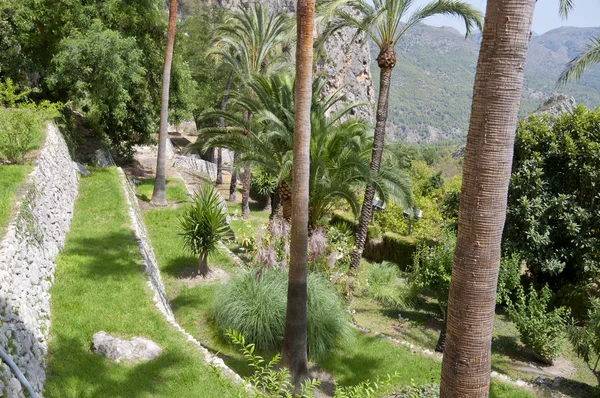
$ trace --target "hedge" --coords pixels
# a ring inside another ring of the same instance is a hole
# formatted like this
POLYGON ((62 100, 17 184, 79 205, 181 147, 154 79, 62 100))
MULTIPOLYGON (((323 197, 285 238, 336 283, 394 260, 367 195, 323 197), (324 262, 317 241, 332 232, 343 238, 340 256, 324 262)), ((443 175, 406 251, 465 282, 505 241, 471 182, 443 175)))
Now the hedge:
POLYGON ((390 232, 383 233, 382 239, 378 240, 373 239, 368 241, 365 245, 363 256, 368 259, 375 262, 390 261, 399 265, 401 270, 405 270, 412 262, 412 258, 420 241, 411 236, 402 236, 398 234, 390 232))
MULTIPOLYGON (((358 220, 351 214, 339 211, 335 211, 332 215, 329 223, 333 225, 337 224, 341 224, 345 225, 355 233, 358 226, 358 220)), ((376 239, 381 237, 381 231, 379 227, 374 225, 368 225, 367 240, 376 239)))

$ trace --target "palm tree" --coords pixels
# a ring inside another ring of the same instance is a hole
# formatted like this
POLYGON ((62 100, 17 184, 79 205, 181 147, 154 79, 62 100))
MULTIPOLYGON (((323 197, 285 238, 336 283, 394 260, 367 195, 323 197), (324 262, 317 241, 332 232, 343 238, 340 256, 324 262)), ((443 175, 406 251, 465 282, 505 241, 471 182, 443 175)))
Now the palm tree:
POLYGON ((159 136, 157 160, 156 174, 151 203, 158 206, 167 206, 166 193, 166 141, 168 137, 168 116, 170 80, 175 36, 177 9, 178 0, 171 0, 170 3, 167 41, 163 69, 160 119, 159 136))
MULTIPOLYGON (((363 105, 359 103, 346 106, 334 111, 343 100, 340 89, 326 96, 325 91, 326 79, 321 77, 313 80, 311 106, 311 129, 309 195, 309 226, 312 227, 341 200, 346 202, 357 216, 361 207, 355 189, 367 183, 374 186, 379 196, 385 200, 389 197, 403 206, 412 206, 410 182, 403 172, 385 165, 376 175, 368 168, 373 141, 367 138, 367 124, 360 119, 347 117, 353 108, 363 105)), ((294 114, 293 85, 291 77, 283 75, 274 75, 269 78, 258 76, 249 86, 255 95, 255 98, 233 98, 236 106, 254 115, 251 122, 232 113, 217 111, 205 112, 202 116, 208 118, 223 117, 231 127, 227 129, 205 129, 200 132, 208 138, 203 147, 194 147, 197 152, 209 146, 220 146, 240 152, 239 166, 251 165, 260 167, 275 178, 279 191, 284 183, 291 184, 294 114)), ((274 192, 272 215, 277 213, 278 193, 274 192)))
POLYGON ((490 353, 500 258, 501 240, 505 220, 508 187, 511 173, 514 140, 535 0, 488 0, 482 39, 475 79, 469 129, 464 160, 456 248, 454 254, 447 315, 447 338, 444 352, 441 381, 441 397, 488 397, 491 366, 490 353))
MULTIPOLYGON (((247 85, 255 74, 267 74, 282 67, 287 61, 282 49, 290 42, 290 26, 289 19, 285 13, 278 13, 270 17, 266 8, 255 2, 255 4, 241 7, 240 11, 232 13, 217 31, 219 35, 215 42, 215 47, 211 54, 219 56, 226 65, 240 77, 242 84, 247 85)), ((242 198, 242 213, 245 218, 249 217, 249 195, 251 171, 250 167, 246 167, 242 174, 243 193, 242 198)), ((232 176, 233 195, 235 195, 234 181, 232 176)), ((248 91, 246 95, 253 96, 252 92, 248 91)), ((248 113, 247 118, 253 117, 248 113)))
MULTIPOLYGON (((221 104, 221 110, 225 112, 229 96, 229 91, 232 83, 233 77, 233 70, 229 74, 226 85, 221 104)), ((217 155, 217 171, 216 184, 222 184, 222 148, 218 148, 217 155)), ((220 117, 219 124, 220 129, 225 127, 225 122, 223 118, 220 117)), ((232 182, 233 180, 233 173, 232 175, 232 182)))
MULTIPOLYGON (((323 5, 323 14, 329 16, 329 22, 322 36, 321 41, 343 28, 352 27, 356 29, 356 35, 363 32, 372 39, 379 49, 377 60, 380 71, 380 84, 376 115, 376 123, 370 168, 375 174, 380 168, 384 144, 385 130, 388 112, 388 105, 390 82, 392 71, 396 64, 396 57, 395 46, 403 35, 413 26, 429 16, 441 14, 453 15, 462 18, 465 23, 467 36, 474 26, 481 27, 481 13, 465 2, 453 0, 437 0, 415 10, 412 14, 408 15, 409 10, 413 4, 413 0, 374 0, 372 5, 366 0, 332 0, 323 5), (406 23, 401 21, 406 17, 406 23)), ((355 272, 359 265, 366 239, 368 227, 372 214, 372 205, 375 194, 374 186, 367 185, 364 196, 359 223, 355 237, 355 243, 351 261, 351 272, 355 272)))
POLYGON ((294 107, 295 111, 294 118, 293 174, 292 179, 293 187, 290 256, 286 318, 281 356, 283 365, 289 369, 292 383, 298 393, 302 384, 308 377, 307 352, 307 260, 306 255, 308 247, 308 212, 310 165, 311 107, 312 102, 313 42, 315 4, 314 0, 298 0, 297 11, 296 80, 295 84, 294 107))
POLYGON ((586 46, 585 50, 569 62, 559 77, 559 84, 565 84, 572 78, 579 80, 585 71, 600 62, 600 37, 592 37, 589 44, 586 46))

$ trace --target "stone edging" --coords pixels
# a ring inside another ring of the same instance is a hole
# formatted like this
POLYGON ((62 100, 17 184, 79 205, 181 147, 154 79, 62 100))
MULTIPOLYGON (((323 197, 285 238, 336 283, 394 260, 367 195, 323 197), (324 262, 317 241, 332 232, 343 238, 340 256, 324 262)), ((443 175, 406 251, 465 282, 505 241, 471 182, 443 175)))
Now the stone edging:
MULTIPOLYGON (((74 204, 78 191, 79 178, 67 146, 57 127, 49 122, 46 127, 46 137, 44 145, 36 161, 36 166, 26 180, 24 193, 17 204, 18 210, 8 226, 0 244, 0 347, 9 354, 37 393, 41 396, 45 379, 45 363, 48 347, 48 335, 50 327, 50 289, 54 280, 55 258, 63 247, 73 214, 74 204)), ((0 396, 25 397, 21 385, 5 364, 0 363, 0 396)))
POLYGON ((210 365, 219 370, 223 376, 238 384, 243 384, 247 390, 251 388, 242 378, 224 363, 222 359, 211 353, 197 340, 178 324, 172 312, 160 274, 156 258, 151 245, 146 228, 141 215, 135 194, 134 188, 128 181, 122 169, 117 167, 122 187, 125 195, 128 207, 128 212, 131 219, 131 226, 134 231, 142 257, 144 261, 145 272, 148 277, 148 284, 154 292, 154 300, 157 307, 171 325, 186 337, 187 341, 195 345, 202 355, 204 360, 210 365))

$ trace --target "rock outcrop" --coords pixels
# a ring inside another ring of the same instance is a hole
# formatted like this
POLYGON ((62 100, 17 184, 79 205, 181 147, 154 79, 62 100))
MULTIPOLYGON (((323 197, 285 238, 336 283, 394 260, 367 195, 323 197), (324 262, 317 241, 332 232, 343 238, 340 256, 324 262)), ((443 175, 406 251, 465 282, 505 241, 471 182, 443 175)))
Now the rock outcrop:
POLYGON ((158 357, 162 352, 162 348, 152 340, 137 336, 127 340, 114 337, 103 331, 94 334, 92 338, 92 352, 118 363, 123 361, 127 363, 135 363, 145 361, 150 361, 158 357))

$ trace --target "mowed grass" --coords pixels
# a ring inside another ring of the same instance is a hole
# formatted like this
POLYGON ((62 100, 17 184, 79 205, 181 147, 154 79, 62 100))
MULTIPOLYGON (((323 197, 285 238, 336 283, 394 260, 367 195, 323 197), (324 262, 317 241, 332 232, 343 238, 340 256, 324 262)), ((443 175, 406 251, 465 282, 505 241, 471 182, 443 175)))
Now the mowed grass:
POLYGON ((142 270, 139 251, 131 231, 125 203, 116 169, 93 170, 90 176, 82 178, 74 216, 64 250, 56 260, 57 266, 51 301, 52 325, 50 331, 49 351, 45 397, 225 397, 238 395, 235 387, 223 380, 202 359, 196 348, 187 342, 184 337, 167 323, 155 307, 142 270), (100 330, 125 338, 140 336, 152 339, 162 347, 163 353, 156 360, 135 365, 117 364, 90 352, 91 336, 100 330))
POLYGON ((2 165, 0 168, 0 236, 8 223, 14 206, 14 198, 18 189, 32 169, 32 166, 28 165, 2 165))
MULTIPOLYGON (((166 191, 167 201, 172 202, 182 202, 188 200, 188 194, 184 184, 180 179, 167 178, 166 183, 166 191)), ((154 187, 155 179, 152 178, 139 180, 136 186, 136 193, 139 199, 143 201, 149 202, 151 199, 154 187)))

